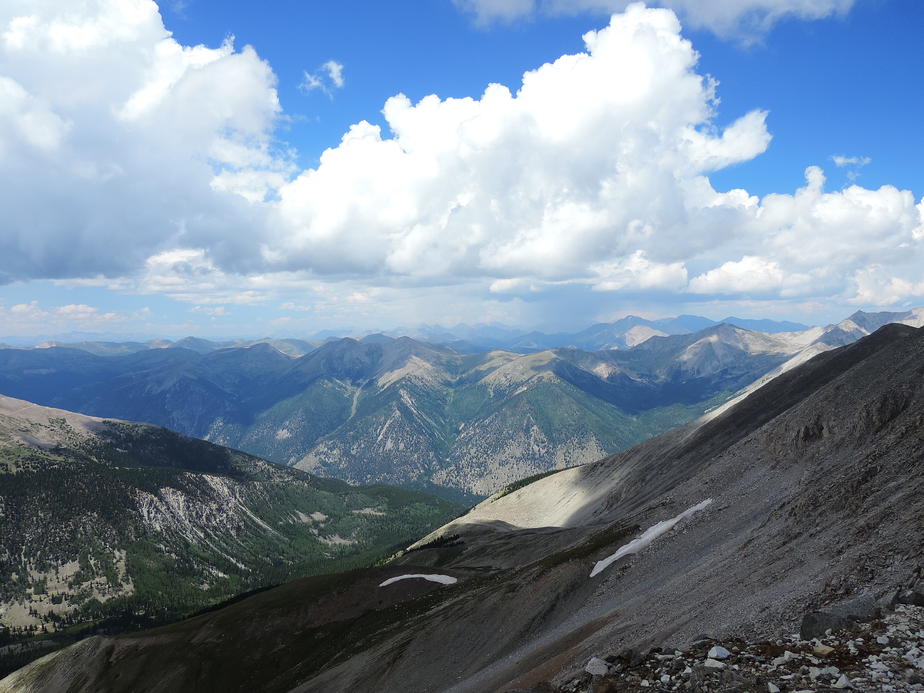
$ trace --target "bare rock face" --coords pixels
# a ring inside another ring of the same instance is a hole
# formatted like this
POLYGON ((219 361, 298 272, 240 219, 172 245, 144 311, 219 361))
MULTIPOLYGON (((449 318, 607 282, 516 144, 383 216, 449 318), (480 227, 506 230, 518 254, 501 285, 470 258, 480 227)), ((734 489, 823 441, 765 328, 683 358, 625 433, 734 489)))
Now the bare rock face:
POLYGON ((635 690, 686 685, 688 690, 789 689, 791 680, 806 689, 854 687, 863 691, 900 677, 912 691, 922 648, 910 637, 922 627, 889 621, 895 613, 917 624, 918 607, 902 604, 880 624, 851 620, 870 605, 892 600, 899 586, 913 595, 920 588, 907 577, 924 559, 924 330, 892 325, 852 345, 824 353, 770 381, 725 412, 597 462, 549 475, 486 501, 409 548, 388 565, 340 576, 337 585, 291 584, 157 632, 112 640, 110 651, 72 649, 32 670, 25 690, 40 691, 66 667, 81 674, 76 690, 147 691, 166 679, 177 689, 193 689, 204 680, 228 690, 365 691, 587 690, 596 681, 583 668, 593 656, 609 662, 612 671, 597 684, 627 671, 635 690), (382 604, 343 619, 320 605, 370 601, 384 576, 428 571, 455 576, 458 583, 382 604), (808 644, 795 634, 804 614, 819 611, 846 619, 870 634, 839 633, 808 644), (641 654, 643 672, 618 654, 629 648, 641 654), (814 651, 820 644, 844 654, 841 659, 814 651), (731 653, 725 660, 707 656, 718 645, 731 653))

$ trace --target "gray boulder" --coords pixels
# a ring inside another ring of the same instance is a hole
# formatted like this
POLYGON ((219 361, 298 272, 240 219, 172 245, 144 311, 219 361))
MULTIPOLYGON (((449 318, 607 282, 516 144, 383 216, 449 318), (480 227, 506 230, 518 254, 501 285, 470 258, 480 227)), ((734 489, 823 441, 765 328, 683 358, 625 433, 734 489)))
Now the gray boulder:
POLYGON ((882 613, 881 605, 877 601, 873 595, 862 595, 853 599, 828 606, 824 609, 811 612, 804 616, 800 628, 800 637, 805 640, 822 637, 828 629, 834 631, 851 629, 856 622, 868 622, 880 617, 882 613))
POLYGON ((911 578, 905 586, 898 591, 895 600, 897 603, 917 606, 924 606, 924 567, 919 566, 914 572, 911 578))
POLYGON ((592 657, 585 666, 584 670, 593 676, 605 676, 609 671, 609 665, 603 659, 596 657, 592 657))
POLYGON ((909 589, 901 591, 898 596, 896 601, 901 604, 912 605, 922 607, 924 607, 924 586, 919 585, 919 589, 909 589))
POLYGON ((856 598, 827 607, 825 610, 830 613, 853 621, 862 622, 869 622, 881 616, 881 610, 875 598, 871 595, 862 595, 856 598))
POLYGON ((855 622, 844 617, 836 615, 826 611, 814 611, 805 615, 800 626, 800 639, 807 640, 823 637, 827 630, 835 631, 851 629, 855 622))

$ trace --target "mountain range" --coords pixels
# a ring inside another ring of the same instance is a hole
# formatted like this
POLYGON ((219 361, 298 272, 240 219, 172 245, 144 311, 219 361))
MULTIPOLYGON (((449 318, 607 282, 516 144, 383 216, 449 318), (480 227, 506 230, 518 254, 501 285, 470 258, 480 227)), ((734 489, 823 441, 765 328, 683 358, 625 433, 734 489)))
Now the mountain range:
MULTIPOLYGON (((599 323, 575 333, 560 333, 524 332, 515 328, 498 324, 473 326, 462 324, 449 328, 427 326, 366 333, 355 337, 365 342, 384 341, 405 335, 429 343, 451 346, 458 351, 467 353, 491 351, 496 349, 524 353, 558 347, 571 347, 589 350, 631 347, 649 337, 690 333, 721 324, 729 324, 751 330, 769 333, 798 331, 808 329, 806 325, 789 321, 729 317, 719 321, 699 316, 687 315, 657 319, 648 319, 631 315, 609 323, 599 323)), ((307 339, 279 338, 212 340, 191 336, 176 340, 159 338, 142 341, 106 341, 91 335, 71 335, 56 339, 40 338, 4 338, 9 344, 0 344, 2 348, 40 348, 59 347, 79 349, 100 355, 122 355, 150 349, 183 348, 203 353, 230 348, 242 348, 259 344, 269 344, 279 351, 291 356, 301 356, 329 341, 334 341, 346 335, 324 330, 307 339)))
MULTIPOLYGON (((193 339, 177 345, 118 354, 95 347, 96 353, 69 347, 0 350, 0 392, 40 404, 97 416, 149 422, 318 474, 361 484, 384 483, 434 491, 470 503, 524 477, 595 460, 691 420, 750 386, 831 347, 848 343, 888 322, 924 323, 924 310, 903 313, 858 313, 837 325, 794 332, 761 333, 722 323, 684 334, 651 337, 628 348, 588 351, 564 346, 525 354, 509 351, 461 353, 448 346, 380 335, 330 340, 297 357, 282 353, 270 342, 212 350, 193 339)), ((627 318, 607 327, 609 338, 651 325, 627 318)), ((656 324, 665 329, 693 329, 701 319, 685 316, 656 324)))
POLYGON ((593 463, 514 484, 418 542, 390 562, 330 578, 309 578, 284 585, 195 618, 144 633, 91 638, 40 660, 0 683, 0 691, 122 691, 193 690, 204 685, 223 690, 360 691, 557 691, 594 656, 612 661, 658 646, 664 658, 706 633, 720 640, 743 635, 779 639, 796 628, 803 615, 826 604, 888 596, 924 558, 924 364, 924 329, 892 324, 848 346, 828 350, 778 376, 726 410, 593 463))
POLYGON ((406 333, 429 342, 449 345, 461 351, 474 352, 498 349, 520 353, 526 353, 561 347, 569 347, 590 351, 631 348, 654 336, 662 336, 690 334, 723 324, 766 333, 794 332, 810 329, 801 323, 763 319, 744 319, 731 316, 718 321, 700 316, 688 315, 657 319, 650 319, 630 315, 613 322, 595 324, 576 333, 546 333, 535 331, 524 334, 508 328, 459 325, 451 329, 427 328, 411 330, 406 333))
POLYGON ((121 356, 101 356, 73 349, 0 350, 0 392, 45 405, 94 415, 153 423, 300 468, 357 483, 387 483, 455 492, 456 497, 486 496, 509 482, 546 470, 591 461, 695 417, 784 361, 788 354, 773 339, 721 325, 698 334, 654 339, 631 350, 596 352, 559 349, 523 355, 505 351, 469 355, 407 338, 365 341, 338 339, 293 360, 266 344, 201 353, 182 348, 147 350, 121 356))

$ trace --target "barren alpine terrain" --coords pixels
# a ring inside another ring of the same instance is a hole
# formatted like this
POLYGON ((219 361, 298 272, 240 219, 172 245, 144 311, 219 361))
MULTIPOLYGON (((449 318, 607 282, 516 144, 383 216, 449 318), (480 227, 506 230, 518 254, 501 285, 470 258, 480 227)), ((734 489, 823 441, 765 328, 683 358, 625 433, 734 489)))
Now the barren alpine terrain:
POLYGON ((875 599, 894 589, 922 560, 922 453, 924 331, 894 324, 853 345, 827 352, 776 378, 721 415, 659 437, 626 452, 589 465, 553 474, 491 499, 411 547, 385 566, 357 571, 327 582, 294 583, 203 616, 149 633, 87 640, 16 674, 21 690, 172 690, 208 682, 237 690, 344 690, 471 691, 528 689, 570 681, 592 657, 632 649, 686 647, 702 632, 721 638, 776 638, 797 628, 804 614, 816 607, 865 595, 875 599), (451 584, 409 578, 381 588, 386 579, 409 574, 443 575, 457 579, 451 584))

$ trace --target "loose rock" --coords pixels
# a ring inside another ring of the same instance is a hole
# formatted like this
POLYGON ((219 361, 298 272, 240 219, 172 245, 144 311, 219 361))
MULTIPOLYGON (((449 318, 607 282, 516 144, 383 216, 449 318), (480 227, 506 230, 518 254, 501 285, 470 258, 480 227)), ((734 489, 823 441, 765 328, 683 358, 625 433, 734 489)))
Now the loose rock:
POLYGON ((584 667, 585 671, 593 676, 604 676, 609 673, 609 666, 606 661, 597 657, 592 657, 584 667))
POLYGON ((854 623, 855 632, 849 636, 834 633, 810 640, 801 640, 796 636, 779 637, 775 640, 752 642, 725 637, 723 646, 711 641, 708 655, 718 655, 720 647, 727 655, 724 659, 708 656, 701 643, 685 651, 653 651, 643 657, 626 650, 608 658, 615 663, 606 674, 593 674, 590 662, 605 662, 598 658, 591 659, 582 676, 557 687, 533 689, 532 693, 638 693, 642 691, 714 693, 741 693, 746 692, 789 693, 831 691, 890 691, 894 693, 924 693, 924 608, 900 604, 882 618, 866 623, 854 623))

